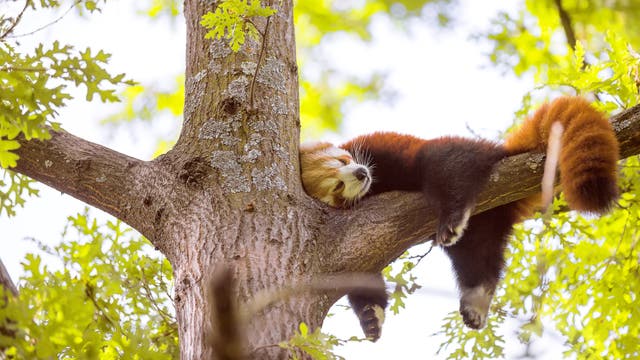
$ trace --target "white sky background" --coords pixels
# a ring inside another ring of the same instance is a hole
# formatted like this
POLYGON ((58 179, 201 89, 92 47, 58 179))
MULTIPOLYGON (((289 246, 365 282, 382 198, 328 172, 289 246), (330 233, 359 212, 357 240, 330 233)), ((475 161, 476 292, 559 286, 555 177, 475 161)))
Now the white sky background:
MULTIPOLYGON (((388 70, 388 86, 396 93, 396 101, 391 104, 370 102, 349 106, 340 134, 327 134, 324 138, 338 143, 357 135, 379 130, 397 131, 427 138, 454 134, 471 136, 466 126, 485 137, 494 139, 510 125, 524 93, 534 87, 531 79, 517 79, 492 67, 485 55, 489 45, 468 39, 471 33, 487 29, 491 18, 502 8, 513 12, 519 2, 494 0, 475 1, 465 0, 454 12, 454 25, 445 31, 416 20, 410 23, 407 35, 382 18, 375 21, 372 28, 374 41, 369 45, 364 45, 343 36, 336 36, 331 44, 326 44, 326 56, 347 73, 364 74, 370 69, 388 70)), ((71 13, 60 22, 33 36, 20 39, 26 49, 38 42, 49 43, 56 39, 83 49, 88 45, 95 51, 101 49, 113 55, 109 67, 112 73, 124 73, 143 84, 153 81, 171 85, 176 75, 184 71, 184 26, 181 15, 173 25, 164 20, 153 22, 132 13, 133 2, 109 0, 101 13, 80 20, 71 13)), ((346 345, 337 352, 348 359, 434 359, 436 350, 443 339, 431 335, 438 331, 444 316, 458 309, 458 298, 448 259, 437 248, 422 261, 415 273, 423 287, 406 301, 406 309, 397 316, 388 316, 381 339, 375 344, 365 342, 346 345)), ((30 199, 14 218, 0 217, 0 256, 15 281, 23 273, 20 264, 26 253, 36 250, 32 243, 21 240, 29 236, 53 245, 59 241, 66 217, 82 210, 85 204, 39 184, 42 196, 30 199)), ((84 102, 83 92, 73 91, 79 97, 62 110, 58 120, 71 133, 142 159, 149 159, 159 136, 170 139, 176 136, 175 125, 168 119, 160 119, 151 130, 142 124, 134 125, 135 131, 108 131, 97 122, 116 111, 118 106, 84 102)), ((334 307, 322 330, 346 339, 353 335, 362 336, 357 320, 350 310, 334 307)), ((58 15, 27 12, 15 34, 28 32, 55 19, 58 15)), ((546 337, 534 344, 532 352, 543 358, 561 358, 558 339, 546 337)), ((512 358, 522 355, 523 350, 514 335, 514 323, 501 330, 506 336, 507 357, 512 358)), ((0 7, 13 8, 15 4, 2 2, 0 7)), ((94 209, 92 215, 107 216, 94 209)), ((427 251, 423 245, 416 253, 427 251)))

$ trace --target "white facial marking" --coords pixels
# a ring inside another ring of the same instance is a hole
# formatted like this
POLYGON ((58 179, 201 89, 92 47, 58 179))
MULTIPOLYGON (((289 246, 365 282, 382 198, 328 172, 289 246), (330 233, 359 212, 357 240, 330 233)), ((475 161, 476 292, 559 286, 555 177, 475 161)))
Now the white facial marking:
MULTIPOLYGON (((331 159, 328 163, 331 167, 337 169, 336 178, 332 179, 328 179, 322 183, 322 188, 334 190, 341 180, 345 184, 343 188, 336 191, 346 200, 351 201, 359 199, 366 194, 370 187, 371 183, 371 179, 370 170, 365 166, 354 162, 350 153, 343 149, 336 147, 329 147, 323 151, 331 159), (353 173, 360 168, 364 169, 367 175, 364 180, 358 180, 353 173), (351 159, 345 166, 344 159, 351 159)), ((320 200, 328 203, 334 205, 330 195, 329 194, 320 200)))
POLYGON ((332 157, 336 157, 334 158, 345 156, 351 157, 350 153, 345 150, 342 149, 337 147, 330 147, 325 150, 325 152, 326 154, 332 157))
POLYGON ((357 199, 363 196, 369 189, 371 183, 369 170, 364 166, 353 162, 340 168, 338 172, 338 178, 344 182, 344 188, 341 195, 346 199, 357 199), (358 169, 363 169, 366 171, 367 175, 364 180, 359 180, 354 174, 358 169))

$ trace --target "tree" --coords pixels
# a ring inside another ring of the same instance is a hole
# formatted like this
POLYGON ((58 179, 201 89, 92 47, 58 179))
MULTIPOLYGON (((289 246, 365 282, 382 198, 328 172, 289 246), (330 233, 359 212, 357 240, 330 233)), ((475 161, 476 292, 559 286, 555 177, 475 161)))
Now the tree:
MULTIPOLYGON (((297 158, 299 135, 298 85, 293 30, 292 2, 286 1, 271 5, 276 14, 259 13, 251 19, 239 18, 242 25, 257 32, 257 39, 247 37, 234 53, 239 38, 212 40, 206 38, 207 31, 200 23, 203 16, 220 5, 188 1, 184 9, 188 30, 184 117, 180 138, 172 150, 152 161, 141 161, 46 126, 51 109, 38 103, 26 110, 17 100, 13 107, 19 128, 3 133, 2 164, 111 213, 137 230, 167 257, 173 268, 180 351, 183 358, 209 358, 213 352, 210 336, 218 331, 211 319, 217 315, 209 293, 211 282, 223 267, 229 269, 234 282, 233 294, 240 309, 265 290, 309 285, 331 274, 379 271, 389 262, 433 232, 434 218, 416 194, 384 194, 348 212, 327 209, 305 195, 300 185, 297 158), (34 125, 25 120, 38 109, 44 113, 34 125)), ((345 288, 327 292, 306 291, 261 310, 240 330, 252 357, 284 357, 286 352, 273 345, 291 337, 303 321, 311 330, 319 327, 330 305, 345 292, 345 288)), ((501 166, 501 177, 482 195, 478 212, 534 193, 540 174, 531 170, 530 161, 542 162, 540 158, 520 156, 501 166)), ((85 52, 81 57, 87 67, 64 63, 60 69, 90 69, 91 73, 80 73, 80 81, 88 84, 87 98, 96 93, 111 101, 110 92, 97 86, 94 76, 100 72, 103 80, 120 83, 125 77, 101 73, 95 63, 106 60, 104 54, 85 52)), ((638 108, 631 109, 617 118, 625 156, 638 153, 638 108)), ((23 71, 14 65, 3 69, 15 83, 37 83, 38 75, 52 76, 43 71, 23 71)), ((577 78, 593 81, 595 70, 583 69, 584 55, 566 56, 574 60, 577 78)), ((93 234, 96 226, 79 217, 71 221, 78 230, 93 234)), ((92 296, 95 286, 88 282, 82 289, 98 309, 109 309, 92 296)), ((117 224, 110 224, 114 243, 122 238, 117 224)), ((50 61, 69 52, 54 48, 50 61)), ((64 95, 44 93, 43 98, 56 101, 64 95)), ((96 4, 87 0, 85 7, 91 10, 96 4)), ((101 312, 107 319, 118 313, 101 312)), ((625 104, 632 104, 632 97, 626 96, 625 104)), ((134 272, 125 266, 122 273, 134 272)))

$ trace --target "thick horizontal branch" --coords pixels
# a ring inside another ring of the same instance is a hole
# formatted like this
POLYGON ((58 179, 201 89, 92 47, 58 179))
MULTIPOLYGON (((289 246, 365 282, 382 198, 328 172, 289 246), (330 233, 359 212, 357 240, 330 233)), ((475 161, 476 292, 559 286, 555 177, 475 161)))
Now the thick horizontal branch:
POLYGON ((153 162, 144 162, 62 131, 58 132, 51 131, 52 139, 44 141, 19 139, 21 146, 16 152, 20 157, 17 166, 11 170, 23 174, 106 212, 124 221, 152 240, 153 233, 153 214, 149 206, 144 206, 152 197, 152 189, 158 185, 153 183, 158 179, 157 168, 153 162))
MULTIPOLYGON (((325 228, 326 239, 339 239, 340 251, 335 251, 329 258, 334 261, 327 261, 327 269, 354 271, 372 271, 379 270, 415 244, 426 241, 435 232, 436 218, 434 211, 426 203, 420 193, 390 192, 367 199, 353 210, 333 210, 325 228)), ((497 167, 484 191, 480 194, 474 213, 482 212, 495 207, 521 199, 539 192, 544 165, 544 155, 539 153, 527 153, 505 159, 497 167)), ((640 153, 640 104, 615 116, 611 120, 615 132, 620 144, 620 157, 625 158, 640 153)))

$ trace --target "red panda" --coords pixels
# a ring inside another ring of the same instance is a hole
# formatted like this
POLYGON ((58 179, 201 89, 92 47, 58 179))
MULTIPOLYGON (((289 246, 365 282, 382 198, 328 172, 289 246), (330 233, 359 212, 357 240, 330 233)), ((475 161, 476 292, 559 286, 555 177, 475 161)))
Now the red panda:
MULTIPOLYGON (((617 198, 617 163, 619 152, 615 134, 607 118, 580 97, 563 97, 542 106, 501 144, 484 140, 449 137, 427 140, 408 135, 380 132, 358 137, 338 147, 325 143, 301 146, 301 174, 304 187, 308 194, 334 207, 348 207, 360 198, 394 190, 409 191, 421 191, 439 216, 437 230, 434 241, 443 248, 451 260, 461 294, 460 301, 460 312, 466 325, 475 329, 484 328, 490 303, 504 267, 504 251, 513 225, 532 215, 539 205, 539 194, 471 216, 477 196, 486 184, 495 164, 506 157, 530 151, 545 151, 550 129, 553 123, 558 122, 564 126, 559 162, 560 184, 571 209, 592 213, 604 213, 612 207, 617 198)), ((382 287, 378 292, 348 293, 349 300, 360 321, 366 336, 375 342, 380 335, 382 317, 389 297, 382 287)))

